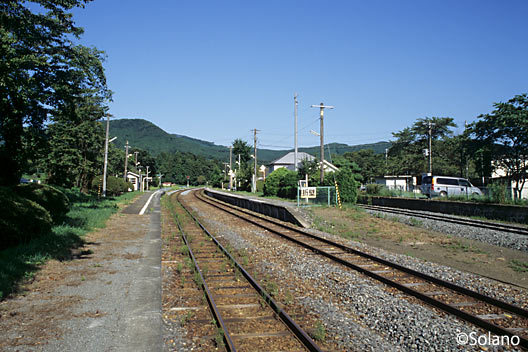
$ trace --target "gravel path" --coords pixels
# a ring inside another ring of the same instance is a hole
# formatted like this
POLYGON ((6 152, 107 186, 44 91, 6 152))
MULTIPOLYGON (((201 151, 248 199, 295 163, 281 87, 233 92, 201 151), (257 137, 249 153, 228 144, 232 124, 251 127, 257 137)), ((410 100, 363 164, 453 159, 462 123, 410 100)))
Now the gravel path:
POLYGON ((459 346, 456 341, 457 333, 477 331, 475 327, 424 305, 414 303, 413 299, 402 299, 402 294, 386 287, 375 281, 316 256, 309 252, 279 240, 265 231, 257 230, 249 226, 235 225, 227 219, 225 215, 202 205, 196 205, 195 210, 208 227, 237 249, 245 248, 251 255, 252 260, 256 260, 254 268, 280 282, 293 279, 296 301, 310 311, 318 313, 328 333, 347 351, 380 350, 412 350, 435 351, 467 350, 465 346, 459 346))
POLYGON ((42 267, 35 279, 27 288, 27 292, 0 304, 0 350, 7 351, 162 351, 161 293, 160 284, 160 223, 159 196, 155 196, 149 215, 115 214, 107 222, 106 227, 87 234, 84 239, 86 243, 81 252, 70 260, 60 261, 52 260, 42 267))

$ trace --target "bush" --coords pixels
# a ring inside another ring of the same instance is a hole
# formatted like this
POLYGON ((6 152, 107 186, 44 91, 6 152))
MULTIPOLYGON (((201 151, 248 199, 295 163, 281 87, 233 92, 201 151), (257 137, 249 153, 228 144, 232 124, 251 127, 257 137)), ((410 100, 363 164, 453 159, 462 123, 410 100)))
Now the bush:
POLYGON ((338 184, 340 197, 342 202, 356 203, 358 195, 360 184, 355 178, 355 175, 350 168, 342 168, 340 171, 336 172, 335 177, 337 184, 338 184))
POLYGON ((31 239, 39 237, 50 232, 52 221, 50 214, 45 208, 33 201, 16 194, 12 188, 0 187, 0 250, 12 246, 29 242, 31 239))
POLYGON ((58 189, 51 186, 33 183, 29 184, 21 184, 16 186, 14 190, 17 194, 21 196, 37 203, 48 211, 54 222, 56 222, 62 218, 69 210, 70 204, 69 200, 65 194, 58 189))
POLYGON ((288 171, 279 181, 279 189, 277 195, 283 198, 295 199, 297 195, 297 186, 298 182, 297 177, 297 173, 292 171, 288 171))
POLYGON ((379 195, 381 192, 382 194, 383 189, 386 188, 384 185, 378 184, 367 184, 366 187, 366 193, 370 195, 379 195))
POLYGON ((271 173, 266 179, 263 189, 264 196, 277 196, 285 198, 295 198, 297 193, 297 173, 289 170, 285 168, 279 168, 271 173))
MULTIPOLYGON (((124 181, 124 179, 112 176, 108 176, 106 184, 106 191, 107 195, 119 195, 123 193, 128 192, 128 188, 133 189, 133 185, 129 182, 124 181)), ((100 188, 102 193, 103 176, 97 176, 92 182, 92 190, 98 192, 100 188)))
POLYGON ((257 185, 256 183, 257 191, 258 192, 263 192, 264 185, 264 181, 262 180, 257 180, 257 185))

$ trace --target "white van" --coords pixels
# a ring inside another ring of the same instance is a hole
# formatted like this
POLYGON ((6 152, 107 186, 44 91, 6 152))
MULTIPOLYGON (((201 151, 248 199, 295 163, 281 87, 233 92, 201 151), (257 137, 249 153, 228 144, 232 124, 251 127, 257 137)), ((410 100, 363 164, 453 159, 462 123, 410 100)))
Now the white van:
POLYGON ((444 176, 422 176, 421 192, 429 197, 438 196, 444 197, 449 196, 458 196, 462 195, 467 196, 479 196, 483 194, 480 189, 472 185, 468 180, 464 178, 444 176))

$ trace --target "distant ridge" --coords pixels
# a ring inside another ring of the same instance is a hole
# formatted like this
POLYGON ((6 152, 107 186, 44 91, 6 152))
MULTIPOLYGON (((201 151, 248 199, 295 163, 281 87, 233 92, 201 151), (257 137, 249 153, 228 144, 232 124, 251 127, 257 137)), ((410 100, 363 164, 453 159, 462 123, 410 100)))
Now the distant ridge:
MULTIPOLYGON (((157 155, 163 152, 189 152, 209 158, 226 161, 229 161, 229 148, 225 146, 217 145, 213 143, 177 134, 169 134, 151 122, 143 119, 135 118, 128 119, 119 119, 110 121, 110 135, 118 137, 119 144, 124 144, 128 139, 130 146, 146 150, 153 155, 157 155)), ((328 147, 332 154, 342 154, 363 149, 372 149, 377 153, 384 153, 386 148, 390 147, 391 142, 378 142, 378 143, 350 146, 345 144, 335 143, 331 143, 325 146, 325 158, 328 158, 328 147)), ((285 150, 279 150, 259 149, 258 154, 259 162, 267 163, 276 159, 282 156, 293 149, 285 150)), ((299 148, 299 151, 307 152, 315 156, 319 156, 319 146, 304 148, 299 148)))

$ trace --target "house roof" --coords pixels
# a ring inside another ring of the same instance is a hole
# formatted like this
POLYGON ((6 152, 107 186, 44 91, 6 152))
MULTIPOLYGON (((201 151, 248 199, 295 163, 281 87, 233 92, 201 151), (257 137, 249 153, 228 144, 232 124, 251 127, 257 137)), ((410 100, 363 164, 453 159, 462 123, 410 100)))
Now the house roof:
MULTIPOLYGON (((289 153, 276 160, 271 162, 270 165, 280 164, 283 165, 293 165, 294 163, 295 152, 289 152, 289 153)), ((316 158, 310 154, 303 152, 298 152, 297 154, 298 162, 299 162, 306 159, 310 161, 314 160, 316 158)))
POLYGON ((340 170, 339 169, 339 168, 331 163, 327 160, 325 159, 323 162, 326 167, 326 168, 336 171, 340 170))

